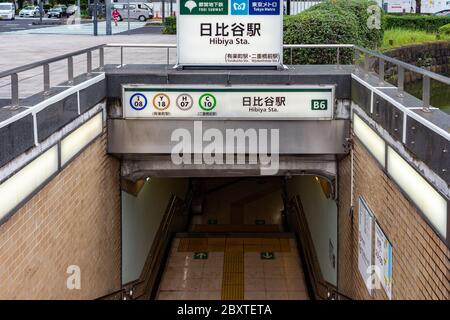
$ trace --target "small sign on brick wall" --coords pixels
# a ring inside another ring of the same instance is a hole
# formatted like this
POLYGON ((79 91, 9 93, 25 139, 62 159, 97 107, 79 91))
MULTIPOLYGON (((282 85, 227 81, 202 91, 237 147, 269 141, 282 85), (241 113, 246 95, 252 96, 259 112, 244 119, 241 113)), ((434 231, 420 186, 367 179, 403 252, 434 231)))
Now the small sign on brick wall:
POLYGON ((273 252, 261 252, 260 257, 262 258, 260 259, 267 260, 271 260, 275 259, 275 256, 273 252))
POLYGON ((204 260, 208 259, 208 252, 204 251, 200 252, 195 252, 193 256, 193 259, 196 260, 204 260))

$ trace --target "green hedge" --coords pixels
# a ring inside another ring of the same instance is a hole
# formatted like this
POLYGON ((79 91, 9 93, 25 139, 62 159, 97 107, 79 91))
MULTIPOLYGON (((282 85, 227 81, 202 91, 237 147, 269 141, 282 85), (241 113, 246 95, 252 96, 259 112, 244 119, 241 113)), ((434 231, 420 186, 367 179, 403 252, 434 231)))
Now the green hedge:
MULTIPOLYGON (((381 29, 370 29, 366 26, 369 15, 367 8, 376 2, 365 0, 327 0, 297 15, 286 17, 284 21, 284 44, 355 44, 370 48, 378 47, 381 43, 383 35, 383 25, 381 22, 381 29)), ((288 64, 292 63, 297 64, 332 64, 336 62, 336 49, 293 49, 284 51, 284 62, 288 64)), ((352 50, 348 49, 342 49, 340 53, 341 63, 350 63, 352 59, 352 50)))
POLYGON ((450 23, 448 24, 447 24, 443 26, 442 25, 439 29, 439 33, 441 34, 450 35, 450 23))
POLYGON ((419 15, 385 15, 385 25, 386 29, 396 28, 420 30, 430 32, 438 32, 439 28, 445 25, 450 23, 450 16, 441 16, 419 15))
MULTIPOLYGON (((310 8, 311 11, 320 10, 318 11, 329 10, 341 13, 339 14, 353 13, 356 17, 358 25, 358 32, 360 36, 360 45, 369 48, 376 48, 381 45, 383 37, 384 21, 384 11, 380 9, 380 25, 381 29, 370 29, 368 26, 369 17, 373 14, 368 8, 373 5, 377 6, 377 2, 372 0, 328 0, 310 8)), ((331 20, 330 23, 334 23, 331 20)))
POLYGON ((162 33, 167 34, 176 34, 176 17, 174 16, 168 16, 170 17, 166 17, 163 25, 162 32, 162 33))

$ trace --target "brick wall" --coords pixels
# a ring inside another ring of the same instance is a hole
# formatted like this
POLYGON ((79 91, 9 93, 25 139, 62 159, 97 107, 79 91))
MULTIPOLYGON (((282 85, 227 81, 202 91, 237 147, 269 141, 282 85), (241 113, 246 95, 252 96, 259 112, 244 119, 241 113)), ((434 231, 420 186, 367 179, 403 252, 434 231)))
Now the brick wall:
POLYGON ((119 162, 106 154, 106 134, 103 134, 32 198, 6 222, 0 226, 0 299, 90 299, 98 297, 120 288, 121 260, 120 213, 119 162), (68 276, 66 272, 69 265, 78 265, 81 271, 81 290, 68 290, 66 284, 68 276))
MULTIPOLYGON (((374 159, 356 139, 354 153, 354 212, 352 221, 349 215, 350 197, 350 174, 351 162, 349 156, 340 161, 339 168, 339 254, 338 285, 340 290, 347 295, 356 299, 371 299, 358 269, 358 199, 361 194, 373 212, 378 222, 393 246, 393 299, 450 299, 450 251, 421 217, 416 209, 402 194, 396 185, 383 172, 374 159)), ((387 299, 383 289, 374 291, 373 299, 387 299)))

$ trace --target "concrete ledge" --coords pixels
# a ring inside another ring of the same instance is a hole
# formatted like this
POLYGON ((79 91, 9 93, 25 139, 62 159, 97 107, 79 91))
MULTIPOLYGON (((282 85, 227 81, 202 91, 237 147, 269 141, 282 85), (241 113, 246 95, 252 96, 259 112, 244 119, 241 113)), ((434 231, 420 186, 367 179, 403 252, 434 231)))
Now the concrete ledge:
POLYGON ((34 146, 33 118, 31 114, 30 114, 0 129, 0 168, 4 165, 30 148, 34 146))
POLYGON ((37 125, 38 141, 42 141, 47 138, 53 133, 61 128, 65 125, 70 122, 78 116, 78 102, 77 95, 78 94, 74 93, 48 106, 36 114, 37 125))
POLYGON ((421 101, 405 92, 400 96, 396 87, 382 84, 372 75, 352 75, 352 92, 353 100, 363 111, 389 134, 391 139, 402 144, 414 158, 424 163, 450 186, 450 179, 449 167, 450 159, 450 116, 438 109, 434 108, 428 113, 422 111, 421 101))
POLYGON ((351 99, 351 87, 350 78, 354 66, 317 65, 291 66, 284 71, 269 70, 175 70, 165 65, 125 65, 122 67, 115 65, 109 65, 104 68, 107 76, 107 96, 110 98, 120 98, 122 94, 122 90, 121 85, 128 84, 200 84, 209 85, 214 84, 219 85, 242 84, 287 84, 285 85, 304 84, 312 85, 321 84, 336 84, 336 99, 351 99))

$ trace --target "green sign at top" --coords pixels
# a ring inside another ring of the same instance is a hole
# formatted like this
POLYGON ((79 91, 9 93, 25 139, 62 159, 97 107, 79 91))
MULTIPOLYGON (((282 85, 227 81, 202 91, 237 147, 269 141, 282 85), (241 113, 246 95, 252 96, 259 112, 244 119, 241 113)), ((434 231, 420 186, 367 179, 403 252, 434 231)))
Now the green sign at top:
POLYGON ((228 15, 228 0, 180 0, 180 14, 185 15, 228 15))

